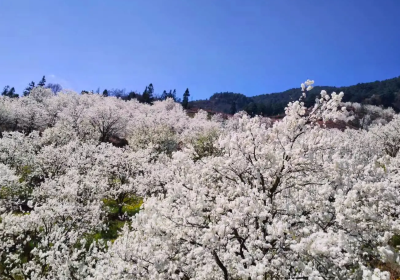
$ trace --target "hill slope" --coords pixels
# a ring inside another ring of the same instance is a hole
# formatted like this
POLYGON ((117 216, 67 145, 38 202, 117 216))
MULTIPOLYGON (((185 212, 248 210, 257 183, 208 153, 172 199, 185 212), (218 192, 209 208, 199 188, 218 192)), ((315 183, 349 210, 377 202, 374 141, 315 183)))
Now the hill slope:
MULTIPOLYGON (((211 96, 209 100, 199 100, 190 102, 189 106, 193 108, 198 108, 220 112, 229 114, 235 112, 243 110, 247 111, 250 115, 259 114, 269 116, 283 114, 284 109, 288 102, 296 100, 301 96, 301 88, 294 88, 278 93, 264 94, 247 98, 244 94, 230 92, 216 93, 211 96)), ((355 102, 369 104, 386 107, 393 107, 398 113, 400 110, 400 76, 395 78, 367 83, 360 83, 356 85, 345 87, 323 86, 317 86, 308 93, 305 101, 307 106, 312 106, 316 97, 323 90, 339 92, 343 91, 345 94, 343 102, 355 102)))

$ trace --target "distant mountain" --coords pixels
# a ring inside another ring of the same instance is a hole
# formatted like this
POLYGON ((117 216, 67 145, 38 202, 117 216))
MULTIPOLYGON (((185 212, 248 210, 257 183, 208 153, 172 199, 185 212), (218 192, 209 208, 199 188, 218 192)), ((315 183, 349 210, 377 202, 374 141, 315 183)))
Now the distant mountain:
MULTIPOLYGON (((267 116, 273 116, 283 114, 285 106, 291 101, 298 100, 301 95, 301 88, 294 88, 278 93, 264 94, 252 97, 248 97, 240 93, 225 92, 213 94, 208 100, 201 100, 191 101, 188 105, 192 108, 199 108, 229 114, 243 110, 247 111, 250 115, 260 114, 267 116)), ((343 102, 355 102, 386 107, 392 107, 395 111, 400 112, 400 77, 367 83, 360 83, 356 85, 345 87, 323 86, 315 86, 307 95, 305 102, 307 106, 311 106, 315 103, 315 98, 320 94, 321 90, 325 90, 329 93, 334 91, 338 93, 342 91, 345 93, 343 102)))

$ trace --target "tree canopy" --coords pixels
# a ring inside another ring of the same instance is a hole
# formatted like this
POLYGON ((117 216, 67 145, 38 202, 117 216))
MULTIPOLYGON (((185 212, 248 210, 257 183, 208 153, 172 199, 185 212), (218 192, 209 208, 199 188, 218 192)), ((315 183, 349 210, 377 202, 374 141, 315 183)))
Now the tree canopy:
POLYGON ((303 83, 299 99, 288 103, 282 120, 275 120, 258 115, 252 117, 243 110, 227 119, 217 115, 210 117, 202 110, 190 118, 181 105, 170 98, 150 104, 87 91, 83 94, 62 91, 55 95, 50 88, 34 87, 29 95, 18 98, 2 95, 0 100, 0 277, 6 279, 210 279, 264 279, 272 280, 295 279, 387 280, 398 276, 400 257, 396 246, 400 244, 400 190, 399 186, 400 162, 400 116, 393 110, 346 101, 344 93, 321 91, 313 107, 307 107, 305 102, 312 91, 313 81, 303 83))

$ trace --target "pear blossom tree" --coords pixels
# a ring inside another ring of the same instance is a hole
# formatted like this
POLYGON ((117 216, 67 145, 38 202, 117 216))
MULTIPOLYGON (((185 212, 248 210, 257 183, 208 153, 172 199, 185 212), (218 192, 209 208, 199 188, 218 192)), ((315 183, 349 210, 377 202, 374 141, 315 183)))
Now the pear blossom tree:
POLYGON ((260 116, 251 117, 243 111, 226 120, 217 115, 210 118, 204 110, 191 119, 179 104, 170 99, 155 102, 151 105, 92 94, 81 95, 65 91, 55 95, 48 88, 34 88, 29 96, 16 99, 5 97, 0 98, 0 116, 2 134, 0 140, 0 279, 211 279, 242 280, 303 279, 314 280, 337 279, 388 280, 400 271, 400 260, 396 240, 400 236, 399 139, 399 118, 393 110, 356 104, 341 103, 343 93, 322 91, 313 108, 306 108, 303 101, 315 81, 308 80, 301 85, 303 97, 287 105, 284 118, 276 122, 260 116), (328 121, 359 122, 362 129, 332 129, 320 124, 328 121), (120 149, 105 141, 112 135, 127 138, 129 145, 120 149))

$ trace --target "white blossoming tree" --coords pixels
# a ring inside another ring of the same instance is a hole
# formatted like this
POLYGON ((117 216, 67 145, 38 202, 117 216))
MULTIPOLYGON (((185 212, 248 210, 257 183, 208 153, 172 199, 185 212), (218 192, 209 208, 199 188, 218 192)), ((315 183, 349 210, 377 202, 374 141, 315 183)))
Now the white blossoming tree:
POLYGON ((288 104, 285 117, 277 122, 258 116, 251 118, 242 111, 226 121, 217 115, 210 119, 203 110, 191 119, 179 104, 170 99, 150 105, 92 94, 79 95, 70 91, 55 95, 43 88, 35 88, 29 96, 16 99, 1 97, 0 102, 1 139, 0 145, 0 279, 218 279, 241 280, 304 279, 313 280, 340 279, 387 280, 399 273, 400 268, 397 248, 400 232, 399 119, 392 110, 367 106, 365 115, 356 115, 359 104, 341 103, 343 94, 323 92, 313 108, 305 108, 303 99, 315 82, 308 80, 301 85, 304 93, 302 99, 288 104), (332 129, 320 124, 329 121, 348 122, 356 118, 362 129, 332 129), (120 149, 105 141, 113 135, 126 138, 130 144, 120 149))

